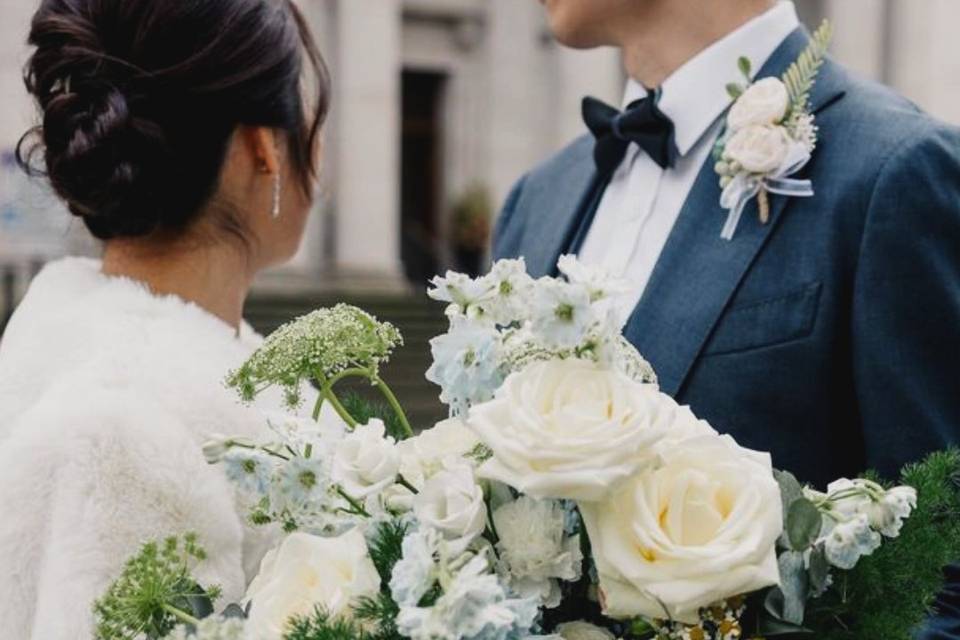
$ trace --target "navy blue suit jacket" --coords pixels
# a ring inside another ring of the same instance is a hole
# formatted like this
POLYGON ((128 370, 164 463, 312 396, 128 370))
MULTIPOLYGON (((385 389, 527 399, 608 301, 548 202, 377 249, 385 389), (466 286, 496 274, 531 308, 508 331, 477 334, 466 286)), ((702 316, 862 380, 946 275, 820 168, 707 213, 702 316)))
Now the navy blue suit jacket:
MULTIPOLYGON (((759 223, 755 202, 748 207, 731 242, 719 238, 727 213, 719 207, 720 188, 710 160, 702 168, 625 333, 657 370, 662 389, 747 447, 772 452, 775 465, 817 485, 870 468, 894 478, 902 465, 960 441, 960 134, 882 86, 858 79, 828 59, 820 74, 811 98, 820 132, 814 157, 798 177, 811 178, 816 194, 808 199, 773 196, 770 223, 759 223)), ((521 179, 508 198, 495 232, 494 255, 498 258, 524 256, 534 276, 549 274, 588 210, 595 181, 592 138, 586 135, 521 179)), ((781 75, 809 42, 800 28, 784 41, 759 76, 781 75)), ((943 633, 928 638, 960 637, 945 628, 955 623, 945 620, 943 633)))

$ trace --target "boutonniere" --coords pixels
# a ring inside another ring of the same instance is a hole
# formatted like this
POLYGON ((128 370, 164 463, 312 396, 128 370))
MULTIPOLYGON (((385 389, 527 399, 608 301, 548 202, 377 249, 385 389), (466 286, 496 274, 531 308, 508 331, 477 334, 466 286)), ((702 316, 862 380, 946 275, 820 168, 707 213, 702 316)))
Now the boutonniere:
POLYGON ((751 62, 745 57, 739 58, 739 69, 746 79, 746 84, 731 83, 726 87, 734 102, 728 113, 724 130, 714 148, 715 169, 720 178, 722 192, 720 204, 729 214, 720 236, 727 240, 732 239, 746 205, 757 197, 760 223, 767 224, 770 213, 769 193, 793 197, 809 197, 814 195, 812 181, 790 178, 809 162, 816 145, 818 132, 810 106, 810 93, 825 57, 832 34, 831 24, 825 22, 814 34, 808 47, 780 78, 770 77, 751 82, 751 62))

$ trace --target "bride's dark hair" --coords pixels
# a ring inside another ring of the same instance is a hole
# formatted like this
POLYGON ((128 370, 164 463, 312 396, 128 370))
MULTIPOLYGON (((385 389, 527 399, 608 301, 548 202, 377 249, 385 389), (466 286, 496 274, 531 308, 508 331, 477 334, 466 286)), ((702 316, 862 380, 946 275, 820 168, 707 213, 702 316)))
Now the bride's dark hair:
POLYGON ((302 15, 290 0, 44 0, 32 20, 29 42, 35 49, 25 69, 25 84, 42 111, 42 124, 28 131, 17 146, 19 164, 32 173, 43 173, 74 215, 80 216, 94 235, 102 239, 143 236, 159 230, 182 230, 201 212, 216 190, 231 135, 238 125, 265 126, 284 130, 288 134, 291 164, 307 190, 317 170, 313 150, 328 107, 329 84, 325 66, 302 15), (304 85, 319 89, 314 104, 306 105, 304 85), (307 62, 315 79, 303 73, 307 62))

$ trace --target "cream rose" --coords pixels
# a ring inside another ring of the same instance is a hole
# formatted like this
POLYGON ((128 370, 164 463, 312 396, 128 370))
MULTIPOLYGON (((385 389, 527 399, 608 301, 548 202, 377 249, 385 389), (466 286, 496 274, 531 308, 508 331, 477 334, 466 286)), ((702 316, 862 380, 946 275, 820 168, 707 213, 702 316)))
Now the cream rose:
POLYGON ((290 619, 295 616, 310 615, 318 605, 334 616, 350 616, 350 607, 359 597, 376 597, 380 587, 380 577, 369 555, 364 536, 356 529, 336 538, 327 538, 301 533, 294 533, 288 536, 278 548, 269 552, 262 561, 260 572, 250 585, 245 599, 252 604, 246 629, 255 637, 262 640, 280 640, 290 619))
POLYGON ((367 424, 358 426, 338 443, 334 452, 331 476, 350 495, 355 498, 362 498, 382 491, 394 483, 399 470, 400 454, 393 439, 385 436, 385 425, 379 420, 372 420, 367 424))
POLYGON ((752 592, 779 582, 775 545, 782 529, 781 497, 768 456, 739 447, 731 437, 707 435, 685 440, 663 452, 661 465, 639 472, 603 502, 579 505, 589 535, 600 579, 601 599, 607 614, 618 619, 642 615, 662 619, 666 613, 681 622, 696 623, 699 609, 733 596, 752 592))
POLYGON ((509 376, 492 401, 473 407, 467 423, 493 452, 493 457, 480 467, 479 476, 506 483, 533 497, 567 499, 586 501, 603 499, 614 485, 650 463, 654 456, 653 446, 669 431, 676 404, 653 385, 639 383, 618 372, 606 369, 586 360, 568 359, 535 363, 509 376))
POLYGON ((751 173, 761 174, 770 172, 779 168, 787 157, 790 150, 791 141, 785 129, 775 125, 750 125, 734 133, 726 143, 724 156, 728 159, 740 164, 745 170, 751 173))
POLYGON ((463 465, 441 471, 434 475, 413 499, 413 511, 420 523, 438 531, 447 542, 452 555, 460 555, 486 528, 486 506, 482 489, 475 481, 474 471, 470 466, 463 465))
POLYGON ((423 432, 417 436, 398 443, 400 454, 400 473, 404 479, 418 489, 422 488, 425 482, 436 473, 443 469, 445 462, 455 461, 466 462, 465 455, 474 449, 479 443, 477 436, 460 419, 448 419, 423 432))
POLYGON ((752 125, 770 125, 780 123, 785 116, 789 105, 789 95, 786 87, 782 81, 773 77, 768 77, 760 80, 750 86, 734 103, 729 112, 727 119, 728 128, 733 132, 752 125))

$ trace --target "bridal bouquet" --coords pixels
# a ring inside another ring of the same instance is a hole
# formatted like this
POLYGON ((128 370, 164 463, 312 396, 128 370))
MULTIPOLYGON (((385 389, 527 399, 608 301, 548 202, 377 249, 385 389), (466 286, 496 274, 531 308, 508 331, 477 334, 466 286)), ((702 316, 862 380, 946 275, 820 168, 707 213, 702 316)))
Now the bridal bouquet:
POLYGON ((956 478, 960 476, 960 454, 947 451, 905 471, 903 486, 888 486, 870 478, 840 479, 820 492, 773 468, 769 454, 744 448, 659 391, 651 365, 621 336, 622 321, 610 303, 623 284, 566 256, 559 263, 560 278, 531 279, 522 260, 497 262, 489 274, 476 280, 454 272, 434 280, 430 296, 447 303, 450 330, 431 341, 434 362, 427 374, 450 409, 450 418, 415 436, 400 404, 378 372, 402 339, 396 329, 351 306, 317 311, 277 331, 228 381, 247 401, 272 385, 284 388, 290 409, 303 402, 302 383, 310 380, 320 389, 310 421, 282 412, 268 420, 274 436, 264 443, 224 437, 203 448, 210 463, 220 465, 245 499, 251 524, 280 531, 279 545, 267 554, 243 601, 216 611, 216 588, 193 580, 191 568, 204 559, 203 542, 189 536, 146 546, 95 607, 100 638, 134 638, 283 640, 594 640, 633 639, 719 640, 812 634, 817 638, 907 638, 940 586, 940 569, 960 548, 956 478), (366 379, 384 395, 383 409, 338 396, 336 385, 349 376, 366 379))

